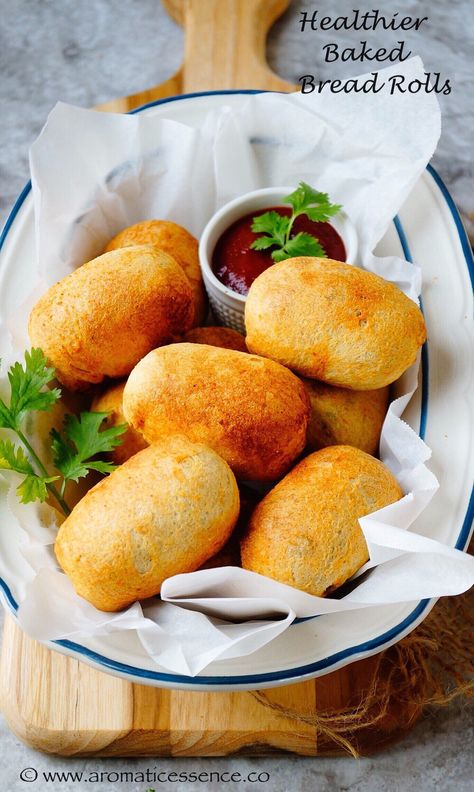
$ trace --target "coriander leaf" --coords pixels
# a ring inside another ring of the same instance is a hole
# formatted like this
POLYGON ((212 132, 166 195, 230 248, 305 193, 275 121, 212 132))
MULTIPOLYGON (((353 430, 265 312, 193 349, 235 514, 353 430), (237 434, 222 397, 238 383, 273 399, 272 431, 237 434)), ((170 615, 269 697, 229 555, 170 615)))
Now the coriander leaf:
MULTIPOLYGON (((51 389, 44 389, 54 377, 54 369, 47 366, 47 361, 41 349, 36 348, 25 352, 25 363, 24 367, 18 362, 12 365, 8 373, 11 389, 11 397, 9 411, 10 420, 9 427, 19 429, 22 420, 27 412, 33 410, 46 411, 59 399, 61 391, 57 388, 51 389)), ((5 410, 0 408, 2 419, 6 417, 5 410)), ((2 403, 3 408, 6 406, 2 403)))
POLYGON ((52 446, 55 466, 62 474, 65 480, 71 479, 75 481, 87 475, 89 469, 94 469, 103 472, 110 472, 116 467, 105 462, 91 460, 96 454, 111 450, 122 442, 121 435, 127 430, 127 425, 115 426, 99 431, 101 425, 109 413, 103 412, 82 412, 78 420, 77 416, 69 415, 65 418, 63 436, 56 429, 51 431, 52 446))
POLYGON ((332 204, 327 193, 317 191, 304 182, 301 181, 297 189, 282 201, 286 203, 290 203, 293 208, 294 217, 300 214, 306 214, 313 222, 323 222, 327 221, 329 217, 333 216, 341 210, 342 206, 332 204))
POLYGON ((0 398, 0 427, 5 428, 10 428, 15 429, 15 421, 11 414, 9 409, 0 398))
POLYGON ((50 477, 40 477, 34 474, 33 475, 29 474, 25 478, 23 482, 18 486, 16 491, 21 503, 27 504, 25 503, 33 502, 38 499, 42 502, 46 500, 48 493, 47 484, 56 480, 60 477, 56 476, 50 477))
POLYGON ((0 440, 0 469, 12 470, 19 473, 30 474, 36 474, 29 460, 22 449, 20 447, 16 447, 10 440, 0 440))
MULTIPOLYGON (((290 226, 290 218, 273 210, 257 216, 253 218, 251 229, 254 233, 264 233, 269 235, 272 240, 272 244, 276 244, 282 246, 284 245, 286 236, 290 226)), ((256 241, 251 246, 253 249, 256 241)))
POLYGON ((109 473, 116 469, 117 466, 111 463, 104 461, 99 460, 97 461, 88 462, 88 468, 95 470, 102 473, 109 473))
MULTIPOLYGON (((284 254, 284 258, 291 258, 299 256, 308 256, 325 258, 326 254, 324 249, 320 244, 317 238, 306 232, 300 232, 290 239, 282 252, 284 254)), ((280 261, 284 259, 279 257, 280 258, 274 260, 280 261)))
POLYGON ((275 230, 284 230, 288 224, 289 218, 273 210, 254 216, 252 223, 251 230, 257 233, 265 233, 274 234, 275 230))
POLYGON ((277 244, 273 237, 262 236, 259 237, 252 243, 251 248, 257 250, 265 250, 277 244))
POLYGON ((24 479, 17 488, 17 493, 21 503, 27 503, 32 502, 38 499, 43 502, 46 498, 48 493, 47 484, 57 480, 58 476, 47 477, 38 476, 35 472, 31 463, 21 448, 16 446, 9 440, 2 440, 0 443, 0 469, 7 470, 11 470, 25 475, 24 479))
POLYGON ((253 222, 251 228, 253 232, 265 234, 268 236, 259 237, 251 243, 251 248, 257 250, 267 250, 273 246, 277 248, 271 252, 272 259, 277 262, 296 256, 309 256, 326 257, 326 252, 314 235, 303 231, 292 236, 293 225, 297 217, 304 214, 311 220, 315 222, 325 222, 340 211, 341 206, 331 204, 328 194, 316 190, 302 180, 294 191, 283 199, 283 203, 289 203, 293 209, 290 217, 273 210, 267 212, 253 218, 253 222))
POLYGON ((272 252, 272 258, 275 263, 278 263, 286 259, 291 258, 291 256, 290 255, 286 253, 285 248, 281 248, 272 252))
POLYGON ((60 471, 65 479, 72 478, 76 481, 80 478, 87 475, 87 468, 79 465, 76 459, 76 453, 74 449, 61 435, 55 428, 50 431, 51 445, 55 467, 60 471), (69 474, 73 472, 74 476, 69 474))
POLYGON ((127 427, 126 425, 115 426, 99 431, 101 425, 108 415, 108 412, 84 412, 80 414, 79 420, 75 415, 66 416, 65 423, 65 434, 75 445, 82 458, 90 457, 98 453, 108 451, 121 444, 120 436, 126 431, 127 427))
POLYGON ((308 206, 313 203, 319 203, 322 195, 327 199, 328 197, 326 194, 318 192, 305 182, 301 181, 295 191, 282 199, 284 203, 289 203, 293 208, 294 214, 300 214, 304 207, 308 206))
POLYGON ((332 216, 336 215, 341 210, 342 206, 340 205, 334 205, 329 203, 322 203, 317 206, 312 207, 308 207, 305 209, 305 213, 313 222, 325 222, 332 216))
POLYGON ((24 475, 24 479, 16 490, 21 502, 26 503, 38 499, 44 501, 48 493, 55 499, 66 516, 70 513, 70 509, 60 493, 52 483, 60 476, 49 476, 47 469, 24 433, 21 426, 23 418, 31 411, 48 411, 60 397, 60 389, 47 389, 48 385, 54 377, 54 369, 48 366, 46 358, 40 348, 34 348, 30 352, 26 351, 24 367, 18 362, 12 365, 8 373, 10 388, 10 407, 0 398, 0 427, 9 428, 15 432, 22 445, 28 453, 28 457, 21 447, 16 447, 10 440, 0 441, 0 469, 11 470, 24 475))

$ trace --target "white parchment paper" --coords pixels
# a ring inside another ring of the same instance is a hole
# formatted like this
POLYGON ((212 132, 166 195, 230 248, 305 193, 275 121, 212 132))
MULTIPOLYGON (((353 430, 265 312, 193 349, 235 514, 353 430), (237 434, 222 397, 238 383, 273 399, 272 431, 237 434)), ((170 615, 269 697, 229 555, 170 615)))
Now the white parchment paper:
MULTIPOLYGON (((20 358, 28 341, 26 331, 28 308, 43 289, 102 251, 110 238, 124 227, 142 219, 165 218, 181 223, 198 236, 216 208, 239 194, 263 186, 295 184, 302 179, 330 194, 332 200, 342 203, 358 232, 360 265, 396 283, 414 300, 420 292, 421 274, 417 266, 396 257, 376 258, 372 252, 433 154, 440 131, 440 113, 434 94, 393 94, 387 88, 376 94, 251 95, 237 111, 223 102, 195 124, 161 119, 153 112, 128 116, 103 114, 58 103, 31 151, 38 263, 29 298, 21 300, 7 321, 11 347, 7 357, 20 358)), ((431 451, 400 417, 417 386, 418 362, 401 378, 382 431, 381 458, 391 468, 406 493, 402 500, 359 520, 369 548, 370 562, 358 573, 356 586, 341 599, 318 598, 233 566, 171 577, 163 584, 161 598, 144 602, 117 614, 102 613, 79 597, 56 563, 53 548, 56 529, 53 509, 35 504, 18 505, 13 477, 8 497, 9 514, 23 536, 22 551, 31 572, 17 615, 27 633, 41 640, 86 637, 135 629, 147 653, 159 666, 181 674, 196 675, 213 661, 249 655, 289 628, 296 617, 305 617, 460 593, 474 583, 474 558, 416 533, 416 519, 435 493, 439 482, 426 466, 431 451)), ((384 76, 399 72, 420 79, 424 68, 418 57, 381 72, 384 76)))

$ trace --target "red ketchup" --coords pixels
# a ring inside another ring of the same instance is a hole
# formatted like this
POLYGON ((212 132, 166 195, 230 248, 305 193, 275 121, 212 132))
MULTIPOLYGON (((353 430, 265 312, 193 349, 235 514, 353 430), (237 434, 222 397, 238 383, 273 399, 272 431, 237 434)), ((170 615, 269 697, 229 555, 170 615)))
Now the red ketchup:
MULTIPOLYGON (((267 251, 258 251, 251 249, 252 242, 261 235, 253 232, 251 228, 254 217, 267 211, 275 211, 282 215, 291 216, 291 208, 281 207, 272 207, 248 214, 236 221, 222 234, 217 243, 212 258, 212 268, 216 276, 225 286, 242 295, 246 295, 253 281, 264 271, 275 263, 271 257, 272 247, 267 251)), ((314 222, 305 215, 300 215, 295 220, 292 230, 292 236, 303 231, 316 237, 326 252, 327 257, 339 261, 346 261, 346 252, 344 244, 337 231, 327 222, 314 222)))

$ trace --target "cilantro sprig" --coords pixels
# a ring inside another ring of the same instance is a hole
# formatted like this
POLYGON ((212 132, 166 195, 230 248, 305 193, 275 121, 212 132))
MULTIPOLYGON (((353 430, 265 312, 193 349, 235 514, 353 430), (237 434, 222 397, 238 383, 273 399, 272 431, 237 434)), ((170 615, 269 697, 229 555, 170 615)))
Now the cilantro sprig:
POLYGON ((0 398, 0 426, 11 429, 16 432, 20 430, 23 419, 28 412, 35 410, 42 411, 49 410, 54 403, 59 399, 61 391, 57 388, 45 390, 44 389, 54 377, 54 369, 48 366, 45 358, 41 349, 33 349, 25 352, 25 367, 18 362, 12 365, 8 373, 11 392, 9 408, 0 398))
POLYGON ((59 476, 38 475, 35 471, 30 461, 23 451, 21 447, 16 447, 11 440, 0 440, 0 469, 12 470, 23 475, 24 479, 17 488, 17 493, 21 503, 27 503, 36 500, 44 501, 47 496, 47 488, 50 483, 57 480, 59 476))
POLYGON ((282 215, 275 210, 271 210, 253 218, 251 229, 254 233, 262 234, 251 244, 251 248, 260 251, 268 250, 273 247, 271 257, 276 263, 292 257, 301 256, 327 257, 326 252, 323 247, 315 236, 306 232, 300 232, 292 236, 293 225, 298 216, 305 215, 314 222, 325 222, 341 210, 341 205, 331 203, 328 194, 314 190, 311 186, 301 181, 294 192, 282 199, 283 203, 291 204, 292 212, 290 216, 282 215))
POLYGON ((112 472, 116 466, 106 461, 92 459, 99 453, 112 450, 122 442, 120 436, 126 429, 126 425, 115 426, 100 431, 100 426, 107 416, 108 412, 82 412, 79 418, 73 415, 66 415, 64 422, 63 436, 55 428, 51 432, 52 445, 55 466, 61 473, 63 477, 61 492, 63 494, 66 481, 71 480, 77 481, 88 474, 89 470, 94 470, 104 474, 112 472))
POLYGON ((79 418, 72 415, 66 415, 62 433, 55 429, 51 431, 53 459, 57 474, 51 475, 23 431, 23 422, 27 415, 36 411, 49 411, 60 398, 61 392, 58 387, 48 388, 55 375, 55 370, 47 365, 47 361, 40 348, 25 352, 25 364, 17 362, 9 368, 10 397, 8 405, 0 398, 0 428, 12 429, 22 445, 16 445, 9 439, 0 439, 0 470, 10 470, 22 475, 23 479, 16 490, 21 503, 28 503, 36 500, 45 501, 49 493, 56 501, 66 516, 71 511, 63 497, 67 481, 86 477, 90 469, 109 474, 116 466, 102 460, 94 458, 97 454, 111 450, 122 442, 121 437, 127 427, 122 425, 99 430, 108 413, 82 412, 79 418), (54 483, 62 479, 59 491, 54 483))

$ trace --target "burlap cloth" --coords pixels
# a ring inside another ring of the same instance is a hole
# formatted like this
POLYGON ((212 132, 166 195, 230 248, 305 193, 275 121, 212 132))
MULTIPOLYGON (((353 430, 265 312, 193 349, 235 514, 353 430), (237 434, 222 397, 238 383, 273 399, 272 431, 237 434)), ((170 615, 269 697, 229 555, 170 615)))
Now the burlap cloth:
MULTIPOLYGON (((409 635, 377 656, 371 681, 365 690, 357 692, 354 702, 345 708, 329 710, 306 716, 288 709, 270 700, 263 691, 255 691, 251 694, 262 704, 285 717, 294 719, 296 730, 298 722, 315 726, 318 740, 323 740, 326 752, 332 743, 335 752, 342 749, 356 757, 368 751, 367 746, 380 747, 384 739, 376 746, 371 738, 378 729, 386 730, 392 707, 396 705, 399 720, 401 712, 406 723, 398 723, 399 736, 411 727, 425 708, 445 706, 459 696, 474 699, 474 588, 462 595, 440 599, 423 623, 409 635)), ((474 539, 468 551, 474 555, 474 539)))

